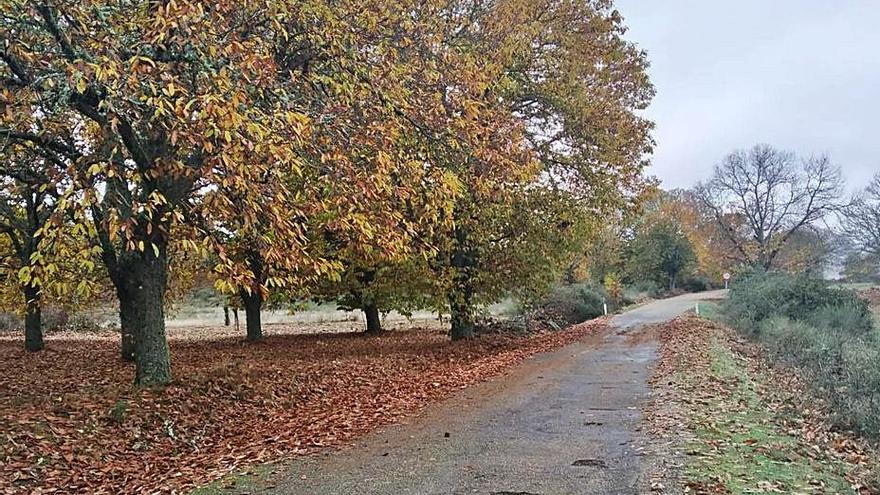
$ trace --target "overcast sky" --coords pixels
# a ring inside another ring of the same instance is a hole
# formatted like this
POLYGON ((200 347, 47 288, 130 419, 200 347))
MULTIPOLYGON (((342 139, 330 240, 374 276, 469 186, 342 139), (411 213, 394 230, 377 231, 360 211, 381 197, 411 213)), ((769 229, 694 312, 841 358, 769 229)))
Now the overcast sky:
POLYGON ((650 75, 658 93, 647 114, 656 124, 654 136, 657 144, 650 173, 662 179, 665 188, 688 187, 710 175, 712 167, 728 152, 763 142, 804 155, 827 153, 841 166, 850 189, 860 188, 880 166, 880 0, 740 0, 733 2, 714 0, 617 0, 616 5, 630 28, 626 36, 647 51, 651 64, 650 75))

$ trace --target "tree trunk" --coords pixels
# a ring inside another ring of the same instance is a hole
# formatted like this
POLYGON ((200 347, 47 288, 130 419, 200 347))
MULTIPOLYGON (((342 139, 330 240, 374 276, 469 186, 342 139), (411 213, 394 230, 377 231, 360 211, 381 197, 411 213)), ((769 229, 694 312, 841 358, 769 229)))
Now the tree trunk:
POLYGON ((366 333, 371 334, 377 334, 382 332, 381 320, 379 310, 371 290, 371 285, 375 279, 376 269, 370 270, 364 270, 357 274, 357 278, 360 283, 361 288, 352 290, 352 296, 364 313, 366 321, 366 333))
POLYGON ((167 277, 166 246, 161 244, 158 257, 149 249, 143 252, 125 252, 119 262, 124 275, 118 278, 121 285, 116 291, 122 294, 120 301, 121 320, 123 324, 123 335, 128 333, 133 337, 136 368, 135 385, 149 387, 162 386, 171 382, 170 355, 165 331, 164 312, 164 295, 167 277))
POLYGON ((229 307, 225 305, 223 306, 224 318, 224 326, 227 326, 226 327, 230 326, 230 320, 229 307))
POLYGON ((467 290, 454 290, 450 297, 451 328, 450 335, 453 341, 471 338, 475 335, 475 331, 474 310, 472 306, 471 296, 469 295, 467 290))
POLYGON ((25 348, 29 351, 41 351, 44 347, 44 343, 41 325, 41 315, 40 296, 39 289, 31 286, 26 286, 23 290, 26 302, 25 331, 25 348))
POLYGON ((261 293, 257 289, 251 293, 241 291, 240 296, 244 304, 246 315, 246 329, 247 335, 246 340, 250 342, 254 342, 262 340, 263 336, 261 324, 261 311, 263 300, 261 293))
POLYGON ((473 297, 474 293, 471 273, 476 264, 474 254, 468 247, 468 234, 463 227, 457 227, 454 232, 456 243, 456 247, 452 254, 451 263, 454 270, 453 285, 448 297, 450 306, 451 323, 450 336, 453 341, 474 337, 475 332, 475 309, 473 305, 473 297))
POLYGON ((370 334, 380 334, 383 330, 381 324, 380 313, 378 307, 373 304, 366 304, 363 308, 366 320, 366 332, 370 334))
POLYGON ((129 296, 123 291, 117 290, 117 296, 119 303, 120 326, 121 340, 121 357, 124 361, 131 362, 135 362, 135 323, 131 321, 134 313, 132 306, 133 302, 129 296))
POLYGON ((672 273, 669 277, 669 289, 671 290, 675 290, 676 286, 676 275, 672 273))

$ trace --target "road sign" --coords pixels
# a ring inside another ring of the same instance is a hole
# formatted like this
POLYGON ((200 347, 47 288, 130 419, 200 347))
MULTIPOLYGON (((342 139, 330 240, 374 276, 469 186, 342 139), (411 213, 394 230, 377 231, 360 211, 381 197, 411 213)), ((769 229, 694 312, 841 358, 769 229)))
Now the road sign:
POLYGON ((731 277, 730 273, 725 272, 723 275, 723 279, 725 280, 729 280, 731 277))

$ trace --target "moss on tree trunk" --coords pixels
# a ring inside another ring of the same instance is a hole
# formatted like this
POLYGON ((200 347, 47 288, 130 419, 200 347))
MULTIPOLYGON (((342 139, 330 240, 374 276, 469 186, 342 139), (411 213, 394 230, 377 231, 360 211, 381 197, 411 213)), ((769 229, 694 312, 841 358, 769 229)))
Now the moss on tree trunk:
POLYGON ((135 385, 153 387, 167 385, 171 380, 170 355, 165 331, 164 312, 164 298, 167 276, 166 245, 156 245, 158 256, 151 248, 141 252, 128 251, 122 254, 118 260, 119 274, 114 281, 117 286, 117 293, 120 297, 120 317, 123 328, 123 357, 130 348, 126 349, 128 338, 133 337, 136 368, 135 385))

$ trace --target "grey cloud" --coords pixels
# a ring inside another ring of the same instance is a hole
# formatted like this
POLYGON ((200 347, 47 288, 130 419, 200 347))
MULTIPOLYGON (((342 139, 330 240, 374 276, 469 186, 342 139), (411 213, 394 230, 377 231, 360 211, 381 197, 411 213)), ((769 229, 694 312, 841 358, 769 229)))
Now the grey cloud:
POLYGON ((645 114, 657 123, 655 138, 658 143, 649 173, 659 176, 666 187, 688 187, 711 174, 712 167, 730 151, 763 142, 804 155, 828 153, 843 170, 850 189, 861 188, 880 167, 880 137, 878 133, 880 114, 880 1, 874 0, 743 0, 736 2, 685 0, 618 0, 616 4, 630 28, 627 37, 649 53, 651 78, 657 88, 657 98, 645 114))

